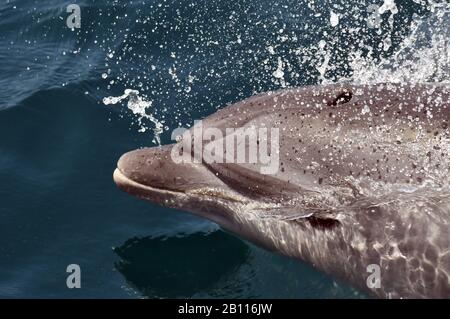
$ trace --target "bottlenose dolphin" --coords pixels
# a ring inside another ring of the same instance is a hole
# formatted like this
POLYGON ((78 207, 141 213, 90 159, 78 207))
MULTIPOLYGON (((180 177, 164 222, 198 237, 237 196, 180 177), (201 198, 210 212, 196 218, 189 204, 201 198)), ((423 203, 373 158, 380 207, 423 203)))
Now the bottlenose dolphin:
POLYGON ((442 84, 390 84, 362 85, 336 84, 288 89, 257 95, 220 110, 203 121, 203 126, 217 128, 226 135, 226 128, 249 127, 279 128, 279 170, 274 174, 261 174, 259 163, 174 163, 172 150, 181 143, 132 151, 121 156, 113 178, 119 188, 131 194, 165 206, 181 209, 212 220, 225 229, 261 246, 304 261, 323 271, 383 298, 450 298, 450 189, 449 184, 450 156, 450 86, 442 84))

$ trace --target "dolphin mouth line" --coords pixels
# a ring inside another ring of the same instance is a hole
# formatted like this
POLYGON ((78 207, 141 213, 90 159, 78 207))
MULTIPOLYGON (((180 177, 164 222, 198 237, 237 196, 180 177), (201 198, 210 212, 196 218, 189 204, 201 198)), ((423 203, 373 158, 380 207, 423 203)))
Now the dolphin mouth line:
POLYGON ((186 193, 182 191, 178 191, 162 188, 153 187, 151 186, 142 184, 135 181, 126 176, 119 168, 116 168, 113 174, 114 181, 118 184, 126 185, 128 186, 135 187, 141 190, 147 190, 151 192, 157 192, 175 195, 184 194, 186 193))
POLYGON ((164 188, 155 187, 139 183, 133 180, 128 177, 118 168, 116 168, 113 174, 114 181, 118 184, 125 185, 129 187, 133 187, 141 190, 142 191, 157 192, 163 194, 176 196, 183 195, 189 196, 208 197, 214 197, 219 198, 223 200, 232 202, 236 203, 245 204, 247 201, 232 194, 227 194, 214 188, 206 188, 206 187, 195 189, 191 191, 176 190, 164 188))

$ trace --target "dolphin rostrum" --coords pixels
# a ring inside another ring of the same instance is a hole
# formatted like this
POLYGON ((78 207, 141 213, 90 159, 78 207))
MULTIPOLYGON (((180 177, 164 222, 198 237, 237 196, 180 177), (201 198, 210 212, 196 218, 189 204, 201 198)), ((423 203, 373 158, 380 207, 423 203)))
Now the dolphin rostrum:
MULTIPOLYGON (((365 85, 334 84, 281 90, 258 95, 222 109, 202 121, 203 130, 213 128, 215 138, 202 140, 202 147, 224 145, 231 128, 278 128, 278 144, 276 150, 269 146, 259 151, 277 159, 277 169, 268 174, 261 170, 268 162, 235 161, 234 150, 224 150, 232 153, 231 160, 207 160, 208 153, 193 145, 187 153, 198 161, 175 161, 173 155, 188 145, 183 140, 171 145, 136 150, 123 155, 114 174, 115 184, 128 193, 168 207, 178 208, 212 220, 228 231, 266 248, 307 262, 321 270, 382 298, 450 298, 450 128, 450 86, 443 84, 387 84, 365 85)), ((233 146, 250 151, 249 138, 233 146)), ((268 133, 264 138, 258 137, 257 144, 266 143, 269 139, 268 133)), ((193 141, 195 126, 187 132, 193 141)))

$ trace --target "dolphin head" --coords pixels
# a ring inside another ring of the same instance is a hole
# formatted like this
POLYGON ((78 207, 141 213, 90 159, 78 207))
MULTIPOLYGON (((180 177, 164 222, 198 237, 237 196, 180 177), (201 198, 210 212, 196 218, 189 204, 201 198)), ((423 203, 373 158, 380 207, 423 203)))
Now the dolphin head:
MULTIPOLYGON (((283 207, 295 207, 290 203, 301 192, 299 187, 276 175, 279 171, 278 149, 267 149, 272 155, 273 163, 268 162, 264 164, 257 161, 252 163, 239 162, 237 151, 240 131, 231 132, 226 130, 260 126, 259 120, 267 113, 267 108, 257 109, 256 105, 272 106, 271 102, 279 93, 268 93, 270 94, 253 97, 248 100, 221 110, 201 122, 203 133, 209 134, 210 140, 205 140, 200 136, 201 150, 195 145, 196 125, 185 134, 182 141, 174 144, 150 148, 139 149, 124 154, 119 160, 114 175, 114 180, 119 188, 135 196, 164 206, 183 210, 208 219, 231 231, 236 231, 243 214, 254 211, 272 212, 283 200, 283 207), (225 160, 225 153, 230 149, 224 149, 222 161, 211 160, 204 150, 213 148, 219 144, 224 148, 230 138, 237 143, 234 146, 236 152, 232 160, 225 160), (189 146, 189 160, 180 162, 174 159, 174 154, 189 146), (270 167, 274 174, 260 174, 270 167), (207 133, 207 129, 213 129, 213 134, 207 133)), ((244 151, 248 158, 251 141, 243 139, 244 151)), ((267 141, 271 137, 268 135, 255 141, 256 145, 267 141)))

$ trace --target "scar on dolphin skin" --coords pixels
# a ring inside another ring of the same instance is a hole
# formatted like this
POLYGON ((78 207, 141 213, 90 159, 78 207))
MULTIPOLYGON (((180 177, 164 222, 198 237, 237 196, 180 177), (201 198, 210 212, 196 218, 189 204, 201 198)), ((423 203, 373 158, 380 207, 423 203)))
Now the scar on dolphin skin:
POLYGON ((389 84, 359 85, 339 84, 288 89, 260 94, 222 109, 204 119, 203 125, 220 130, 226 137, 226 128, 279 128, 279 168, 273 176, 260 174, 261 163, 175 163, 169 159, 171 151, 177 144, 141 149, 124 154, 117 163, 114 179, 119 188, 131 194, 161 205, 180 209, 208 219, 241 237, 263 247, 310 263, 320 270, 350 283, 355 287, 382 298, 450 298, 450 131, 450 88, 448 84, 389 84), (381 277, 379 285, 367 286, 368 265, 379 265, 381 277))

